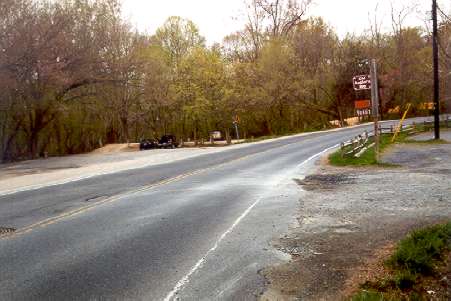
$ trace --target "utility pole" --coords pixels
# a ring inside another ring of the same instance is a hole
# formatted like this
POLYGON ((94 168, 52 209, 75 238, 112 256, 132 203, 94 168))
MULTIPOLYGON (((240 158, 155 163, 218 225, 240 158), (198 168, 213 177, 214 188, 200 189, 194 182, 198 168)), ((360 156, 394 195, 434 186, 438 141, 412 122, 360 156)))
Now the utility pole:
POLYGON ((370 63, 371 90, 372 110, 373 117, 374 121, 374 129, 375 145, 375 149, 376 161, 379 161, 379 131, 378 127, 379 113, 379 98, 378 85, 377 68, 376 59, 372 59, 370 63))
POLYGON ((440 113, 439 90, 439 68, 438 45, 437 46, 438 39, 438 35, 437 12, 437 1, 433 0, 432 5, 433 32, 433 69, 434 89, 433 93, 434 113, 434 131, 436 140, 440 139, 440 122, 439 117, 440 113))

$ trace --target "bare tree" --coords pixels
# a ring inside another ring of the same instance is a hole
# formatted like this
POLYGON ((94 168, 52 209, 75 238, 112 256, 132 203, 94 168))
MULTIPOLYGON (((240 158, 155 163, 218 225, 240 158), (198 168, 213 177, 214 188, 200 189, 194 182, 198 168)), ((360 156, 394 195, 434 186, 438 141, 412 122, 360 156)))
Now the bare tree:
POLYGON ((312 1, 310 0, 256 0, 255 3, 256 8, 262 10, 267 20, 267 26, 266 30, 270 35, 272 37, 281 37, 286 36, 301 22, 307 11, 312 1))

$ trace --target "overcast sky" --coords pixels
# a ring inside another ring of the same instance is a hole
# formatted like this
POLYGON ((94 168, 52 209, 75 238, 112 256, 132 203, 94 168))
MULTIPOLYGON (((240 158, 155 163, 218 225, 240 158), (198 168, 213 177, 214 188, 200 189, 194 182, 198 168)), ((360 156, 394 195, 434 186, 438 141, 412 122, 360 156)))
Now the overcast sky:
MULTIPOLYGON (((123 0, 123 15, 141 31, 152 33, 170 16, 180 16, 192 20, 199 28, 202 35, 206 37, 209 44, 222 41, 223 37, 232 32, 239 30, 243 27, 245 14, 243 0, 123 0)), ((424 18, 426 13, 431 10, 431 0, 315 0, 309 11, 309 15, 322 16, 338 33, 342 38, 347 32, 361 34, 369 25, 368 13, 374 14, 376 6, 378 5, 377 16, 385 22, 387 30, 390 23, 390 3, 395 3, 394 7, 410 6, 417 3, 416 13, 411 15, 405 24, 416 26, 424 25, 424 18)), ((451 8, 451 0, 438 0, 439 4, 448 12, 451 8)))

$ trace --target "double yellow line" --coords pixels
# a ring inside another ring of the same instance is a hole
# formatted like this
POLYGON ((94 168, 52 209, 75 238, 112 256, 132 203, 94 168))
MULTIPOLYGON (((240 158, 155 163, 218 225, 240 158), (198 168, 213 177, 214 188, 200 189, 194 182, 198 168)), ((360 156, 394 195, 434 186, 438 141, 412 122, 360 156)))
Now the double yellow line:
POLYGON ((0 240, 11 239, 30 232, 39 228, 42 228, 58 222, 66 218, 75 216, 93 209, 99 206, 117 201, 125 197, 131 196, 154 189, 161 186, 168 184, 196 175, 219 168, 233 162, 241 161, 253 155, 263 153, 274 149, 273 148, 265 151, 247 155, 214 166, 201 169, 186 173, 145 186, 135 190, 125 192, 96 202, 64 213, 57 216, 51 217, 19 229, 16 231, 6 235, 0 236, 0 240))

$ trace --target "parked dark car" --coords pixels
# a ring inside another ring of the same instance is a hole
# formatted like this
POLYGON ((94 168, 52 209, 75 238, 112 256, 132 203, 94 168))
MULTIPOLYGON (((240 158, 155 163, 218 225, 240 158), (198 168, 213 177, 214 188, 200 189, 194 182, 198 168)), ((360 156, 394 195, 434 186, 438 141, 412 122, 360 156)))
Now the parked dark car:
POLYGON ((177 147, 177 143, 176 138, 174 135, 163 135, 160 140, 159 143, 159 147, 162 148, 175 148, 177 147))
POLYGON ((142 139, 140 142, 140 150, 144 150, 155 149, 159 147, 159 142, 155 139, 142 139))

